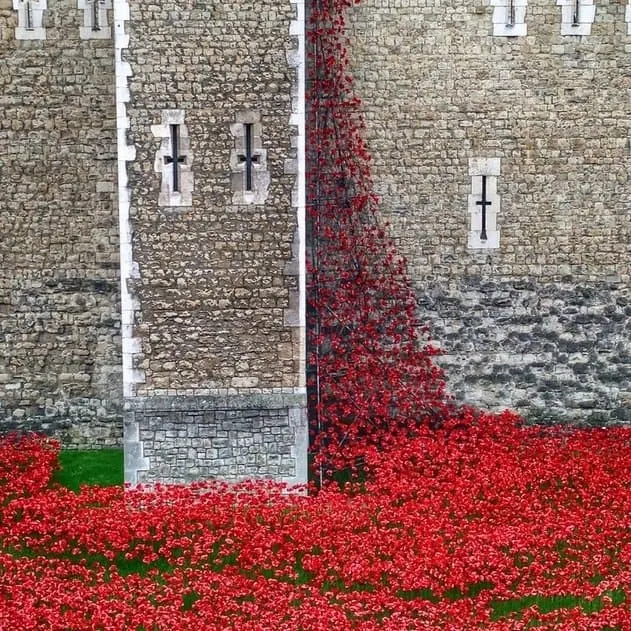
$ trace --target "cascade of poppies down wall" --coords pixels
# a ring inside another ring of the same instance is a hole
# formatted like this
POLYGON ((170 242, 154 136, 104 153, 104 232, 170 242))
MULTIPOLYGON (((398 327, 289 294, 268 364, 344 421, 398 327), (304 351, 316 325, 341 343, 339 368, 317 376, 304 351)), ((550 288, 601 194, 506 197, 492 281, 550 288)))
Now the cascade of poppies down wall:
POLYGON ((420 315, 444 353, 439 361, 449 378, 449 389, 462 401, 494 409, 510 407, 538 421, 580 420, 597 424, 630 420, 631 384, 630 298, 631 202, 629 136, 631 109, 627 95, 631 42, 623 3, 598 3, 590 35, 562 35, 561 8, 553 3, 528 3, 525 16, 528 34, 517 37, 494 37, 494 7, 483 2, 410 0, 401 3, 364 0, 350 8, 348 19, 350 65, 367 123, 364 135, 373 160, 374 188, 400 255, 407 257, 409 273, 420 304, 420 315), (471 159, 497 160, 499 248, 471 248, 468 199, 476 182, 469 171, 471 159))
POLYGON ((352 2, 348 0, 320 0, 312 3, 308 24, 308 71, 307 163, 308 237, 310 245, 309 322, 309 379, 313 450, 318 461, 335 467, 355 462, 373 447, 383 447, 390 441, 394 442, 418 424, 437 424, 449 409, 442 373, 432 361, 436 349, 426 344, 418 327, 415 298, 403 261, 377 219, 378 201, 372 190, 370 154, 362 138, 364 127, 359 100, 353 91, 353 83, 349 71, 345 15, 352 2))

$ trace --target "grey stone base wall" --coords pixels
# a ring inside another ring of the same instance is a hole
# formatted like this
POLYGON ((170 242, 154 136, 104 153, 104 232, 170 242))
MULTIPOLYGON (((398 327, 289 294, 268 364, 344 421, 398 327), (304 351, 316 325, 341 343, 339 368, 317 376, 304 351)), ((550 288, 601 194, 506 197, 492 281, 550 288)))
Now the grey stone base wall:
MULTIPOLYGON (((93 449, 105 447, 121 447, 123 436, 123 409, 122 400, 87 398, 72 398, 60 400, 49 400, 47 404, 42 406, 33 406, 24 410, 6 410, 4 415, 0 415, 0 435, 16 431, 21 432, 38 432, 57 438, 65 448, 75 449, 93 449)), ((0 413, 2 407, 0 402, 0 413)))
POLYGON ((127 483, 186 483, 197 480, 213 480, 234 481, 257 478, 270 478, 293 484, 304 484, 307 479, 307 458, 308 436, 305 394, 279 394, 274 393, 202 397, 198 396, 163 396, 129 399, 126 404, 124 445, 125 451, 125 478, 127 483))
POLYGON ((589 283, 567 278, 557 282, 485 279, 469 277, 459 282, 430 282, 418 291, 421 321, 429 322, 432 328, 432 337, 445 353, 438 362, 446 369, 450 390, 460 401, 494 410, 514 408, 533 422, 579 422, 600 425, 631 421, 631 299, 628 286, 615 280, 589 283))

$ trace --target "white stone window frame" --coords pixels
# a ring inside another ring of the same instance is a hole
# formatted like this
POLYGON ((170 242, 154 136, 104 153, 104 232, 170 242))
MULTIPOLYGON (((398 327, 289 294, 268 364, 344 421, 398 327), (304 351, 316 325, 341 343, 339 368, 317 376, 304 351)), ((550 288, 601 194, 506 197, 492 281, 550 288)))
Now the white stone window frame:
POLYGON ((491 0, 491 4, 494 8, 492 19, 493 21, 493 35, 499 37, 522 37, 527 35, 526 13, 527 7, 527 0, 491 0))
POLYGON ((185 123, 185 111, 181 109, 171 109, 162 111, 162 123, 158 125, 152 125, 151 130, 154 137, 161 139, 160 146, 156 152, 154 163, 154 172, 161 174, 161 187, 158 201, 158 205, 162 207, 173 207, 192 206, 192 195, 194 188, 194 176, 192 170, 193 154, 191 150, 188 129, 185 123), (179 164, 178 178, 179 190, 174 191, 174 180, 172 163, 168 163, 167 158, 174 157, 171 129, 172 125, 178 125, 179 139, 177 154, 186 161, 179 164))
POLYGON ((629 1, 626 7, 625 14, 625 20, 627 24, 627 34, 631 36, 631 0, 629 0, 629 1))
POLYGON ((77 8, 84 11, 83 26, 80 27, 80 37, 83 40, 96 39, 111 39, 111 27, 108 23, 108 10, 112 10, 112 0, 77 0, 77 8), (94 30, 94 10, 96 4, 98 12, 98 30, 94 30))
POLYGON ((230 166, 232 173, 233 204, 240 205, 263 204, 269 195, 270 175, 267 164, 267 150, 262 147, 262 127, 259 112, 251 111, 244 111, 237 114, 234 123, 230 125, 230 131, 234 139, 234 146, 230 155, 230 166), (246 163, 240 160, 240 156, 244 155, 246 151, 246 135, 247 125, 251 125, 252 137, 252 154, 257 157, 257 162, 252 165, 252 185, 251 190, 247 190, 246 183, 246 163))
POLYGON ((47 0, 13 0, 13 9, 17 11, 18 15, 18 24, 15 30, 15 36, 17 40, 46 40, 46 30, 43 24, 43 16, 44 12, 47 8, 47 0), (28 25, 29 17, 29 5, 30 9, 31 25, 28 25))
POLYGON ((585 36, 591 34, 591 28, 594 21, 596 8, 593 1, 594 0, 557 0, 557 5, 561 7, 561 35, 578 36, 585 36), (576 10, 577 2, 578 1, 578 23, 574 19, 576 10))
POLYGON ((500 242, 500 231, 498 227, 498 216, 501 211, 501 199, 497 192, 497 183, 501 168, 501 158, 483 158, 477 157, 469 159, 469 174, 471 178, 471 193, 468 197, 468 210, 470 225, 468 235, 468 249, 498 249, 500 242), (482 239, 482 207, 478 202, 482 202, 482 188, 483 176, 486 176, 486 199, 491 203, 486 212, 486 230, 487 236, 486 240, 482 239))

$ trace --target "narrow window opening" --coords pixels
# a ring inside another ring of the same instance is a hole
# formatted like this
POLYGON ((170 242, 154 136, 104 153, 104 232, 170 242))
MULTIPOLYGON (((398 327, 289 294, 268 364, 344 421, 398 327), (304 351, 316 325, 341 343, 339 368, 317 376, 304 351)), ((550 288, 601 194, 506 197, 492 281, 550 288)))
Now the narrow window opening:
MULTIPOLYGON (((490 5, 494 7, 492 19, 493 23, 493 35, 501 37, 522 37, 527 35, 526 15, 528 0, 489 0, 490 5)), ((572 0, 562 0, 565 1, 574 1, 572 0)))
POLYGON ((97 32, 101 30, 101 23, 100 8, 101 0, 92 0, 92 31, 97 32))
POLYGON ((492 202, 487 199, 487 176, 482 174, 482 188, 481 199, 475 202, 476 206, 481 206, 481 220, 480 241, 488 241, 487 230, 487 207, 491 206, 492 202))
POLYGON ((238 154, 239 163, 244 164, 245 168, 245 190, 249 192, 253 191, 253 165, 259 163, 259 155, 253 155, 253 123, 244 123, 245 154, 238 154))
POLYGON ((500 244, 500 231, 498 225, 498 220, 501 208, 501 201, 497 191, 497 186, 501 168, 501 162, 499 158, 484 158, 476 157, 469 159, 469 174, 471 178, 471 193, 468 197, 468 208, 470 223, 468 238, 468 248, 473 249, 482 249, 491 250, 498 249, 500 244))
POLYGON ((587 36, 591 34, 591 28, 595 18, 596 7, 593 0, 556 0, 557 5, 561 6, 561 35, 576 36, 587 36))
POLYGON ((151 126, 151 131, 154 137, 160 140, 160 145, 154 156, 154 172, 161 175, 160 190, 157 204, 161 207, 189 207, 193 205, 192 198, 194 187, 194 176, 192 169, 194 158, 190 145, 189 131, 185 121, 185 111, 180 109, 162 110, 162 123, 151 126))
POLYGON ((262 129, 260 113, 251 111, 244 111, 236 114, 236 121, 230 125, 230 132, 234 139, 234 146, 230 153, 231 184, 233 195, 233 203, 238 205, 261 204, 267 199, 270 181, 270 176, 267 166, 267 150, 262 147, 262 129))
POLYGON ((171 149, 171 156, 164 156, 164 163, 168 165, 172 165, 172 192, 180 192, 180 165, 186 163, 186 156, 180 155, 180 132, 178 124, 171 124, 170 127, 171 149))
POLYGON ((25 29, 32 32, 35 28, 34 24, 33 9, 32 4, 30 0, 26 0, 25 13, 26 20, 25 21, 25 29))
POLYGON ((46 30, 43 25, 43 19, 44 13, 47 8, 47 0, 12 0, 13 9, 17 11, 17 24, 15 30, 15 36, 16 40, 46 40, 46 30))
POLYGON ((579 26, 580 22, 580 0, 574 0, 573 12, 572 19, 572 26, 579 26))
POLYGON ((514 27, 515 23, 515 0, 508 0, 507 11, 507 15, 506 26, 510 28, 514 27))

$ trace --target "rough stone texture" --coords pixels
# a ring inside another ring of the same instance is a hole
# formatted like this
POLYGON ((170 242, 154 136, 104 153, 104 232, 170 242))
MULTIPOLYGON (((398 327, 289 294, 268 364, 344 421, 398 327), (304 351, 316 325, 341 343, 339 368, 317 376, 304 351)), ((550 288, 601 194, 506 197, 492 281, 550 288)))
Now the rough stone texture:
POLYGON ((293 483, 305 480, 306 471, 300 472, 307 441, 304 396, 266 395, 219 397, 155 397, 133 401, 127 414, 126 425, 137 424, 136 430, 139 441, 143 446, 142 455, 151 466, 147 471, 139 470, 139 455, 128 449, 126 456, 126 477, 140 483, 183 483, 199 479, 219 479, 227 481, 257 478, 272 478, 293 483))
POLYGON ((383 213, 404 256, 422 303, 421 319, 428 320, 445 351, 451 386, 461 399, 494 407, 514 406, 534 419, 585 419, 595 422, 628 420, 629 400, 629 254, 631 246, 631 204, 629 134, 631 111, 626 88, 631 70, 631 38, 627 33, 624 4, 599 1, 589 37, 560 36, 560 8, 551 2, 529 2, 526 15, 527 37, 493 37, 492 7, 483 2, 412 0, 365 0, 351 12, 352 57, 357 93, 363 98, 377 190, 383 198, 383 213), (501 158, 501 172, 497 182, 502 204, 497 223, 501 231, 499 250, 467 250, 468 221, 467 196, 472 189, 467 160, 475 157, 501 158))
POLYGON ((46 41, 15 41, 17 15, 9 1, 2 0, 0 4, 0 111, 0 396, 0 432, 22 428, 42 430, 55 434, 71 446, 120 444, 122 429, 118 232, 116 208, 116 158, 113 45, 111 40, 83 41, 78 37, 83 13, 70 3, 54 2, 45 13, 46 41))
POLYGON ((617 282, 580 283, 531 280, 484 279, 471 277, 452 283, 428 283, 420 293, 421 310, 431 323, 437 344, 446 351, 442 362, 449 376, 453 393, 462 401, 475 402, 491 409, 515 407, 531 420, 541 422, 573 420, 595 424, 631 421, 631 349, 629 343, 631 315, 631 298, 628 288, 617 282))
POLYGON ((288 34, 293 12, 289 1, 268 0, 198 3, 191 0, 152 5, 136 0, 131 2, 130 45, 125 57, 131 66, 130 139, 138 153, 128 169, 132 197, 131 208, 134 232, 134 259, 139 264, 140 278, 133 288, 141 313, 134 334, 142 340, 136 366, 145 372, 146 384, 137 388, 138 395, 165 394, 170 390, 217 388, 251 389, 301 386, 298 328, 285 326, 285 316, 297 284, 296 276, 284 273, 291 258, 297 216, 290 203, 295 177, 284 173, 285 160, 294 154, 289 120, 295 71, 288 67, 287 54, 294 46, 288 34), (184 109, 193 154, 195 186, 191 208, 158 208, 160 178, 152 171, 157 145, 149 127, 159 123, 164 109, 184 109), (262 143, 271 177, 269 195, 264 205, 245 206, 232 204, 230 153, 235 144, 229 127, 245 109, 261 112, 262 143))
POLYGON ((131 197, 130 214, 133 232, 133 261, 138 267, 137 279, 127 283, 137 307, 132 335, 137 341, 133 367, 145 377, 128 400, 125 422, 126 478, 128 482, 181 481, 207 477, 234 479, 250 476, 271 476, 299 482, 306 481, 306 440, 296 443, 296 433, 306 435, 303 326, 298 315, 298 281, 294 237, 297 231, 297 213, 291 198, 297 176, 287 172, 287 162, 296 156, 297 129, 290 125, 296 70, 289 65, 288 54, 296 48, 296 37, 290 37, 290 23, 296 16, 290 0, 169 1, 156 4, 130 0, 129 43, 122 58, 131 66, 128 142, 136 148, 136 157, 127 167, 131 197), (150 127, 161 123, 164 110, 183 110, 188 132, 188 147, 195 157, 192 168, 195 183, 190 207, 160 207, 160 175, 153 170, 157 144, 150 127), (244 119, 244 113, 260 115, 260 148, 265 151, 270 184, 263 203, 235 204, 230 156, 235 146, 231 126, 244 119), (223 395, 250 398, 248 405, 216 402, 223 395), (289 392, 298 402, 278 406, 275 394, 289 392), (251 403, 265 394, 261 404, 251 403))

